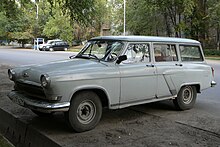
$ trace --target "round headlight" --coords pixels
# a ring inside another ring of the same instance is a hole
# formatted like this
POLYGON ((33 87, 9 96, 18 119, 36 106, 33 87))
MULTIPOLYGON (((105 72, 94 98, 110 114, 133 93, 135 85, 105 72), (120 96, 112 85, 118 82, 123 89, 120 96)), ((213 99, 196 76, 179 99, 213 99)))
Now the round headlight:
POLYGON ((40 81, 41 79, 41 86, 45 88, 49 87, 50 83, 50 79, 48 75, 42 75, 40 81))
POLYGON ((8 69, 8 76, 10 80, 14 80, 15 78, 15 73, 12 69, 8 69))

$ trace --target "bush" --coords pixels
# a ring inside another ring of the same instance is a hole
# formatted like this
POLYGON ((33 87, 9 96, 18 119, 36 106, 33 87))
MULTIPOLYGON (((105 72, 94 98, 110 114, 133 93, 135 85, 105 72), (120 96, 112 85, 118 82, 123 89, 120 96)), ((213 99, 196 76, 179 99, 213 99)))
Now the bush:
POLYGON ((205 56, 220 56, 220 50, 207 49, 205 50, 204 51, 205 56))

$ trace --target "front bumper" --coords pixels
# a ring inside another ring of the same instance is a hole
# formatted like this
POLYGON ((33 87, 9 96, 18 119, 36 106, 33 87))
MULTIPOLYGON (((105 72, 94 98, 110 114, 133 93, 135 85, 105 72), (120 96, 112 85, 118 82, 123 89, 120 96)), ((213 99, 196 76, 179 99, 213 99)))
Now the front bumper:
POLYGON ((69 110, 70 102, 48 102, 41 100, 31 99, 24 95, 16 91, 11 91, 8 95, 9 98, 15 103, 19 105, 30 109, 35 110, 42 112, 54 112, 63 111, 67 111, 69 110))
POLYGON ((211 81, 211 87, 214 87, 217 83, 215 81, 211 81))

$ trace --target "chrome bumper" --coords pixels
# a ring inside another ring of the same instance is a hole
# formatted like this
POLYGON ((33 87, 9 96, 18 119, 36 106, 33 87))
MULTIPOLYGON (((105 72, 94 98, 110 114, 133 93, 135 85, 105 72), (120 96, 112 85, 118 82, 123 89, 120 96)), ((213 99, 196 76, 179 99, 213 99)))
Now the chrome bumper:
POLYGON ((58 102, 56 103, 46 102, 42 100, 37 100, 31 99, 20 93, 16 91, 11 91, 8 95, 9 98, 15 103, 21 106, 31 109, 43 112, 47 112, 64 111, 68 111, 70 104, 70 102, 58 102))
POLYGON ((211 81, 211 87, 214 87, 217 83, 215 81, 211 81))

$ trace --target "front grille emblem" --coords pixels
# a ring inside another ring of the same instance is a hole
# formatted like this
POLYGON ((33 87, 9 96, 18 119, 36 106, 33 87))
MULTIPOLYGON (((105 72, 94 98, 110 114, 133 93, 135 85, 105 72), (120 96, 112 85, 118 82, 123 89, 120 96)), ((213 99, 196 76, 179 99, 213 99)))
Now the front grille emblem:
POLYGON ((27 75, 29 74, 25 72, 24 74, 23 72, 23 77, 30 77, 27 75))

